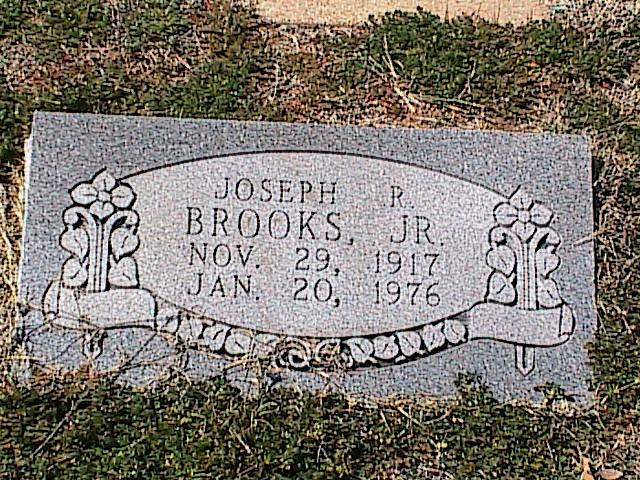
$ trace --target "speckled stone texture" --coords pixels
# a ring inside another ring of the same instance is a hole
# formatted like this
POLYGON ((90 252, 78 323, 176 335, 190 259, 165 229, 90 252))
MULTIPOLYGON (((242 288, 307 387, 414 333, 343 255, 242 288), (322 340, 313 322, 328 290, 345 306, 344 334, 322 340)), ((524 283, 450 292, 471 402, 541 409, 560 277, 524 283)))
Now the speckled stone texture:
POLYGON ((180 372, 196 379, 223 373, 244 386, 261 382, 317 388, 329 384, 351 391, 379 396, 420 393, 451 395, 458 372, 477 372, 500 399, 540 399, 535 387, 553 381, 584 404, 590 400, 586 344, 595 333, 593 221, 591 164, 586 140, 579 136, 451 130, 380 129, 275 123, 35 113, 27 165, 26 214, 19 284, 20 299, 28 306, 18 325, 33 361, 73 368, 90 361, 99 370, 119 371, 120 380, 141 385, 180 372))

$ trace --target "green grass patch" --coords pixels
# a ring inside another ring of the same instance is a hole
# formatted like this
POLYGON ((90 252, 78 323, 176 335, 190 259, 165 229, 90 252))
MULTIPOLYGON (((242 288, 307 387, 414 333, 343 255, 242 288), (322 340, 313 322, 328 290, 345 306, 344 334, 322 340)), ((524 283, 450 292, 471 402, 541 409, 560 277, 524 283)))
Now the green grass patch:
MULTIPOLYGON (((24 389, 0 397, 0 418, 5 418, 0 431, 0 471, 10 478, 277 478, 281 479, 376 478, 392 470, 410 472, 440 457, 440 469, 457 474, 455 478, 492 478, 495 471, 508 478, 572 478, 574 452, 589 441, 580 425, 584 419, 562 417, 550 412, 534 412, 524 420, 520 408, 498 404, 475 379, 462 376, 459 382, 460 393, 457 402, 438 406, 407 403, 401 408, 349 403, 342 395, 300 395, 289 390, 273 390, 249 399, 220 379, 194 385, 182 382, 143 392, 102 382, 78 384, 85 377, 72 377, 62 381, 41 384, 37 390, 24 389), (60 428, 55 436, 48 435, 56 426, 60 428)), ((603 433, 596 424, 587 431, 589 435, 603 433)))

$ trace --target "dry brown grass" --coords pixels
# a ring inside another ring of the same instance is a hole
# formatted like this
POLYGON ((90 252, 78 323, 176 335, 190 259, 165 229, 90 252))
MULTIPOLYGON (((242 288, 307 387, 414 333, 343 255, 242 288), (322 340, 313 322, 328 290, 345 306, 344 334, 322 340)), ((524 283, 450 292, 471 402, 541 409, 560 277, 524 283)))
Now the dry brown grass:
MULTIPOLYGON (((256 80, 254 87, 264 107, 277 103, 289 121, 304 122, 311 121, 335 125, 394 126, 417 128, 451 127, 473 129, 494 129, 523 132, 557 131, 565 129, 561 92, 554 92, 542 99, 527 119, 517 123, 463 101, 428 98, 411 93, 409 87, 396 71, 399 67, 388 58, 383 64, 374 65, 366 85, 359 92, 357 105, 351 99, 353 92, 339 91, 327 96, 325 74, 341 61, 323 47, 328 39, 338 36, 355 36, 363 33, 363 26, 345 26, 263 25, 257 32, 267 57, 274 59, 272 70, 256 80), (300 57, 306 61, 293 68, 300 57)), ((61 47, 41 62, 34 61, 35 47, 27 43, 6 42, 0 46, 6 61, 1 65, 9 88, 18 94, 37 95, 55 86, 57 78, 74 77, 81 81, 86 71, 103 71, 116 66, 130 78, 143 78, 157 84, 169 81, 183 81, 209 54, 213 45, 202 31, 207 24, 201 23, 182 37, 181 44, 186 54, 179 55, 166 45, 152 45, 142 51, 132 52, 125 47, 127 32, 122 28, 115 28, 101 47, 82 46, 72 52, 61 47)), ((595 187, 609 192, 602 207, 600 224, 595 236, 601 240, 605 255, 601 268, 602 286, 613 285, 622 280, 615 275, 629 268, 620 269, 615 263, 616 253, 620 248, 629 248, 630 232, 629 212, 621 210, 616 204, 618 185, 637 167, 636 160, 628 157, 620 158, 608 139, 591 136, 592 150, 604 152, 605 166, 595 187)), ((0 221, 4 223, 2 266, 3 278, 6 287, 1 304, 3 312, 12 312, 15 304, 17 264, 20 246, 21 190, 22 181, 19 172, 24 168, 20 164, 15 166, 3 203, 5 212, 0 221)), ((636 1, 572 0, 563 14, 565 23, 577 28, 591 28, 605 24, 620 30, 638 9, 636 1)), ((639 66, 624 85, 611 88, 590 87, 594 95, 603 95, 624 110, 630 120, 636 122, 640 111, 639 66)), ((117 2, 112 1, 112 19, 116 27, 122 24, 117 2)), ((9 342, 6 338, 0 342, 6 348, 9 342)), ((208 8, 223 8, 210 3, 208 8)))
POLYGON ((558 10, 558 14, 567 25, 571 27, 593 31, 599 29, 605 28, 612 31, 621 32, 629 23, 640 10, 640 2, 637 0, 566 0, 561 2, 562 8, 558 10))
MULTIPOLYGON (((160 85, 185 81, 191 72, 206 60, 217 46, 211 42, 206 30, 210 17, 218 15, 228 15, 228 1, 208 2, 207 10, 200 15, 192 17, 193 27, 176 40, 180 47, 180 54, 163 42, 147 43, 142 50, 133 50, 125 47, 132 42, 121 15, 123 4, 133 9, 137 0, 105 0, 105 5, 109 6, 112 25, 110 33, 101 45, 95 47, 86 42, 75 48, 66 48, 64 44, 50 45, 43 49, 30 38, 17 39, 10 37, 0 39, 0 81, 4 82, 9 91, 24 98, 37 99, 43 96, 59 94, 60 81, 72 79, 79 84, 96 72, 102 72, 105 76, 114 71, 120 72, 130 80, 141 80, 151 85, 160 85)), ((22 158, 10 166, 11 172, 0 186, 0 271, 2 282, 0 289, 0 385, 7 376, 11 360, 23 356, 23 352, 12 352, 11 338, 14 330, 17 301, 17 280, 21 241, 23 211, 24 163, 22 158)), ((45 21, 38 17, 28 17, 27 21, 37 24, 45 21)), ((28 132, 26 127, 21 136, 26 139, 28 132)))
MULTIPOLYGON (((210 19, 218 15, 225 15, 231 0, 216 2, 205 2, 209 6, 200 15, 191 15, 192 28, 172 40, 179 48, 179 52, 171 45, 162 40, 145 43, 143 49, 132 49, 128 47, 134 42, 124 22, 122 9, 125 4, 132 10, 139 1, 104 0, 110 11, 111 25, 105 39, 98 45, 91 45, 88 41, 74 48, 67 48, 62 43, 52 48, 48 45, 44 56, 38 55, 39 46, 29 37, 20 42, 10 38, 0 40, 0 50, 4 61, 0 63, 0 75, 5 77, 8 88, 13 92, 30 96, 40 96, 50 91, 55 92, 55 86, 59 80, 74 78, 80 84, 86 76, 101 72, 105 77, 114 72, 131 79, 154 85, 184 82, 191 72, 204 62, 218 46, 212 43, 208 30, 210 19)), ((38 23, 38 18, 29 18, 33 22, 38 23)))
MULTIPOLYGON (((550 79, 540 81, 547 86, 545 93, 517 123, 479 106, 448 100, 422 97, 411 92, 410 86, 396 73, 402 69, 388 58, 383 64, 374 65, 364 87, 346 91, 325 88, 324 80, 332 65, 341 63, 334 53, 316 50, 317 37, 341 35, 349 37, 359 33, 359 28, 296 26, 276 29, 264 28, 261 35, 271 54, 277 59, 274 72, 262 81, 261 98, 266 106, 276 100, 285 107, 289 121, 311 121, 339 125, 351 124, 363 126, 398 126, 414 128, 451 127, 469 129, 495 129, 520 132, 565 131, 569 128, 564 89, 555 87, 550 79)), ((640 257, 633 252, 640 226, 640 197, 636 196, 630 201, 621 191, 630 178, 638 177, 640 159, 627 153, 621 153, 615 133, 584 130, 593 153, 601 167, 594 181, 594 188, 601 202, 598 208, 598 221, 593 235, 598 249, 597 285, 600 292, 613 292, 629 281, 632 274, 640 270, 640 257)), ((612 438, 593 438, 586 451, 574 453, 578 476, 581 462, 587 460, 594 475, 613 463, 624 469, 629 478, 640 478, 640 447, 638 441, 640 426, 637 417, 630 416, 623 430, 612 438)), ((640 65, 636 65, 629 76, 621 84, 607 85, 575 84, 575 89, 619 108, 621 117, 625 123, 638 126, 640 115, 640 65)), ((617 6, 592 4, 587 8, 573 8, 562 20, 575 28, 586 29, 603 26, 607 21, 606 12, 623 12, 612 24, 614 29, 620 29, 631 21, 629 2, 623 2, 617 6)), ((611 300, 611 295, 598 296, 598 314, 609 319, 608 324, 621 325, 628 335, 638 335, 637 326, 627 321, 631 309, 640 309, 640 301, 637 295, 628 302, 611 300)), ((419 473, 450 478, 435 458, 425 463, 427 471, 419 473)), ((564 405, 561 416, 572 416, 578 413, 573 406, 564 405)), ((389 472, 389 478, 414 478, 401 471, 389 472)))
POLYGON ((24 180, 21 170, 22 165, 16 165, 12 174, 5 185, 0 184, 0 279, 2 283, 0 287, 0 337, 0 388, 9 381, 9 371, 12 361, 23 356, 23 352, 12 344, 13 333, 15 328, 17 299, 17 285, 18 263, 20 255, 23 211, 23 190, 24 180))

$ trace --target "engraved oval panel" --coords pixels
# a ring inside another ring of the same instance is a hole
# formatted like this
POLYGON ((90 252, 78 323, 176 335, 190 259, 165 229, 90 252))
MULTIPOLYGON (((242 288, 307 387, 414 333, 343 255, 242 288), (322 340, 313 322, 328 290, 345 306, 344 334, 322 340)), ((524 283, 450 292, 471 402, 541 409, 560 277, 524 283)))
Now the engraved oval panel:
POLYGON ((149 289, 159 300, 235 326, 279 334, 318 337, 343 337, 396 331, 457 314, 485 298, 490 271, 485 259, 489 247, 488 234, 494 223, 493 209, 504 197, 472 183, 416 166, 356 155, 310 152, 263 152, 196 160, 133 175, 126 179, 136 193, 135 209, 138 213, 140 247, 136 253, 141 287, 149 289))

